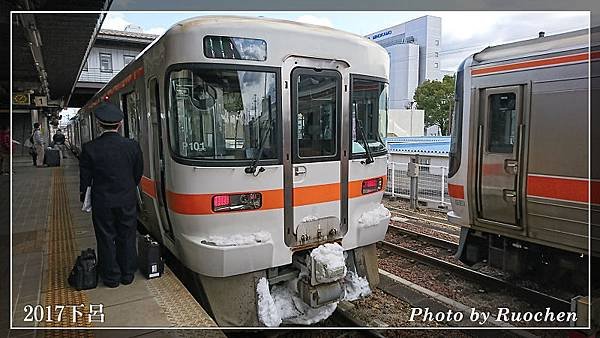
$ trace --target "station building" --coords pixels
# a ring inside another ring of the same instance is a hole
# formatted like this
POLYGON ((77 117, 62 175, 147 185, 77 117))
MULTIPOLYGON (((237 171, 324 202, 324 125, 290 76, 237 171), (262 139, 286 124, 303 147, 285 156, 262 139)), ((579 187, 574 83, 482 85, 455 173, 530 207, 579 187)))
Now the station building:
MULTIPOLYGON (((440 52, 441 48, 441 18, 428 15, 380 30, 365 37, 379 44, 387 50, 390 57, 389 112, 389 136, 425 136, 424 119, 424 111, 416 109, 413 97, 417 86, 427 80, 441 80, 444 74, 441 70, 440 52)), ((431 134, 428 129, 427 134, 431 134)))

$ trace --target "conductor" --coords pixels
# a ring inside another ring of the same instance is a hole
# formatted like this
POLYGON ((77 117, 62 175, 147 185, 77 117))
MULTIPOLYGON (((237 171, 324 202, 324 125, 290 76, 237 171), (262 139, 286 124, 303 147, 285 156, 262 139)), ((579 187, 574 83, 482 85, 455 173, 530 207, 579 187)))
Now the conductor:
POLYGON ((123 114, 117 106, 111 103, 105 102, 100 104, 94 113, 102 132, 101 136, 83 145, 80 157, 80 201, 84 201, 87 187, 91 187, 92 218, 95 231, 98 254, 98 270, 104 284, 111 288, 118 287, 120 283, 126 285, 132 283, 137 266, 136 261, 137 257, 135 240, 136 236, 137 214, 137 188, 143 172, 143 161, 141 148, 136 141, 122 137, 118 131, 122 124, 123 114))

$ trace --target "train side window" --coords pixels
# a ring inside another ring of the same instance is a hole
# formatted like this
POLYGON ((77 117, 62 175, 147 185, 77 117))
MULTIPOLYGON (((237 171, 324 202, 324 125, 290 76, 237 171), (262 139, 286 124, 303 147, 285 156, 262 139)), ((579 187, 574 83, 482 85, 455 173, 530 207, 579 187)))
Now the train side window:
POLYGON ((489 133, 488 146, 488 151, 494 153, 512 153, 516 138, 516 123, 517 119, 516 102, 516 93, 501 93, 499 94, 493 94, 489 96, 489 106, 490 108, 488 122, 489 133))
POLYGON ((136 102, 136 95, 134 91, 123 96, 123 108, 126 118, 127 127, 126 130, 127 134, 126 136, 133 139, 138 140, 139 136, 139 115, 136 102))

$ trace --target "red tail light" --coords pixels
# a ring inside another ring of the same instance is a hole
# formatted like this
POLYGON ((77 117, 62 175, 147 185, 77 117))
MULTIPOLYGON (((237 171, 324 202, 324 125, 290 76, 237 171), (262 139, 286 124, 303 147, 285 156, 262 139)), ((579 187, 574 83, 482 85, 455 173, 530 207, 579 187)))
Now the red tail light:
POLYGON ((375 192, 381 191, 383 187, 383 178, 379 177, 380 178, 375 178, 363 181, 362 184, 362 195, 367 194, 375 192))
POLYGON ((262 205, 262 197, 261 193, 252 193, 231 194, 225 195, 217 195, 213 196, 212 203, 212 210, 215 212, 220 212, 235 211, 248 210, 259 209, 262 205))

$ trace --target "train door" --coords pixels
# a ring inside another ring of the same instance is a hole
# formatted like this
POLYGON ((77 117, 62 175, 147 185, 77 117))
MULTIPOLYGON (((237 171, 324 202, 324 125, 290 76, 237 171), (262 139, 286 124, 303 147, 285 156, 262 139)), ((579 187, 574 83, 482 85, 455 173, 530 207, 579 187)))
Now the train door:
POLYGON ((484 89, 480 94, 479 135, 479 158, 477 187, 478 193, 478 218, 483 221, 490 221, 498 225, 516 228, 520 227, 520 212, 522 201, 520 190, 521 165, 520 161, 523 125, 523 87, 519 86, 504 87, 484 89))
POLYGON ((159 219, 165 233, 171 237, 173 237, 171 225, 168 214, 166 211, 167 204, 166 203, 164 154, 163 147, 161 116, 162 115, 160 102, 159 87, 157 79, 153 78, 148 85, 148 96, 150 104, 150 116, 152 127, 152 138, 153 164, 156 195, 155 197, 158 209, 159 219))
POLYGON ((291 170, 292 197, 286 194, 286 203, 291 203, 292 216, 291 218, 297 245, 322 241, 340 233, 341 215, 340 172, 341 135, 340 131, 342 110, 342 76, 337 70, 324 70, 296 67, 291 71, 291 163, 286 170, 291 170))

